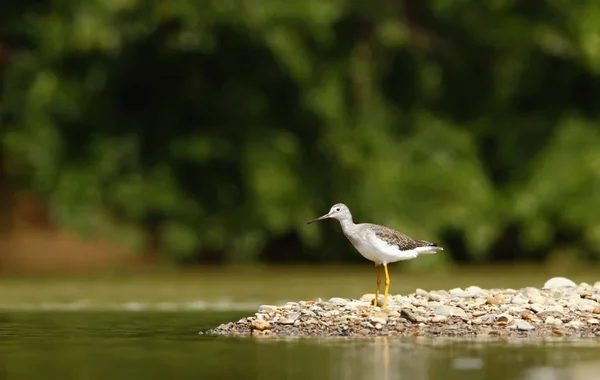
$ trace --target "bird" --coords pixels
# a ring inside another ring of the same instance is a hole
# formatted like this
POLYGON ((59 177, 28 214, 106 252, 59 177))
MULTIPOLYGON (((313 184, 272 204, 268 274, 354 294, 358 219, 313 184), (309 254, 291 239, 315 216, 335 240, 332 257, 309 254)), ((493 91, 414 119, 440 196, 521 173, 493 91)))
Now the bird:
POLYGON ((381 282, 380 266, 383 266, 385 274, 385 288, 382 309, 386 309, 390 284, 390 280, 387 265, 394 262, 413 259, 422 254, 434 254, 444 249, 437 244, 429 241, 415 239, 386 226, 369 223, 363 223, 355 224, 349 208, 344 203, 337 203, 332 206, 327 214, 306 222, 309 224, 326 219, 338 219, 344 234, 356 250, 366 259, 374 262, 377 276, 375 297, 372 306, 377 307, 381 282))

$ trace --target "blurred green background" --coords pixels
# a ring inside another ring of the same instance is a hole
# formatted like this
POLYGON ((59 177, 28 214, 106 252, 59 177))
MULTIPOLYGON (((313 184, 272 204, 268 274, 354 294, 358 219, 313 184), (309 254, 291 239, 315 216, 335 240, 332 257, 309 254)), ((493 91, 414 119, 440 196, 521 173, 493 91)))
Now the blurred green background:
POLYGON ((58 265, 62 256, 65 266, 90 258, 92 267, 107 261, 100 252, 118 252, 124 257, 187 266, 212 263, 363 262, 333 221, 307 226, 305 222, 327 212, 332 203, 343 202, 351 208, 355 221, 386 224, 408 234, 444 245, 444 253, 404 263, 407 269, 442 268, 454 264, 598 262, 600 250, 600 1, 528 0, 393 1, 165 0, 29 0, 3 3, 0 15, 0 261, 4 270, 31 266, 58 265))
MULTIPOLYGON (((0 356, 0 374, 8 378, 31 378, 43 373, 46 378, 156 378, 166 373, 183 378, 307 378, 390 378, 408 374, 416 380, 464 379, 463 359, 478 363, 472 377, 540 379, 535 370, 551 370, 597 358, 598 345, 478 346, 421 347, 386 341, 338 343, 237 341, 198 336, 198 332, 252 314, 260 304, 334 297, 356 298, 375 289, 375 269, 350 246, 336 221, 305 225, 339 201, 349 205, 355 221, 386 224, 416 238, 438 242, 445 251, 390 267, 392 294, 477 285, 486 288, 540 286, 551 276, 567 276, 578 283, 598 281, 600 250, 600 2, 596 0, 195 0, 0 0, 0 356)), ((583 378, 595 377, 597 360, 583 378)))

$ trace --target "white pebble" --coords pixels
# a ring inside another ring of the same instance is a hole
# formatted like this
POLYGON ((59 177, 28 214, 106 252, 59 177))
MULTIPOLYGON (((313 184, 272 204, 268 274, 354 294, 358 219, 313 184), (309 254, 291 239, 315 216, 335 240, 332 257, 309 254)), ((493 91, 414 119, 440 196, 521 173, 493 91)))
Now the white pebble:
POLYGON ((437 315, 452 316, 457 316, 462 318, 466 318, 467 316, 464 310, 460 308, 456 307, 448 306, 441 306, 435 309, 435 314, 437 315))
POLYGON ((581 321, 577 320, 573 320, 565 324, 565 327, 577 329, 579 329, 583 327, 583 323, 581 321))
POLYGON ((545 289, 557 289, 567 287, 576 287, 577 285, 571 280, 567 278, 563 277, 554 277, 545 282, 545 283, 543 287, 545 289))
POLYGON ((348 302, 344 299, 339 297, 333 297, 328 300, 329 303, 336 305, 344 305, 348 302))
POLYGON ((548 316, 545 321, 545 325, 550 326, 555 326, 555 327, 563 325, 562 324, 562 320, 559 319, 552 316, 548 316))
POLYGON ((442 296, 438 294, 434 293, 429 293, 429 301, 440 301, 442 298, 442 296))
POLYGON ((370 322, 377 324, 385 325, 387 322, 388 321, 384 318, 379 316, 370 316, 369 318, 370 322))
POLYGON ((461 293, 465 292, 462 290, 464 289, 458 288, 454 288, 449 291, 449 292, 451 295, 461 293))
POLYGON ((424 299, 420 298, 416 298, 411 301, 412 305, 417 306, 415 307, 424 306, 428 306, 428 301, 424 299))
POLYGON ((530 302, 534 304, 545 305, 547 302, 547 298, 543 296, 539 295, 535 295, 535 296, 530 297, 530 302))
POLYGON ((484 293, 483 289, 477 286, 470 286, 464 290, 468 291, 466 292, 480 293, 484 293))
POLYGON ((592 312, 596 307, 600 306, 600 304, 597 302, 593 300, 586 299, 580 298, 574 298, 573 301, 576 304, 578 309, 583 312, 592 312))
POLYGON ((279 319, 278 323, 281 324, 285 325, 289 325, 294 324, 295 320, 288 318, 281 318, 283 319, 279 319))
POLYGON ((511 302, 513 304, 520 305, 529 303, 529 300, 523 297, 519 296, 514 296, 516 297, 512 297, 511 302))
POLYGON ((539 313, 545 310, 545 308, 540 305, 536 303, 535 303, 530 306, 530 308, 531 310, 536 313, 539 313))
POLYGON ((520 319, 516 320, 515 319, 515 323, 512 325, 508 327, 511 329, 517 329, 523 331, 533 330, 534 328, 531 324, 524 320, 520 319))

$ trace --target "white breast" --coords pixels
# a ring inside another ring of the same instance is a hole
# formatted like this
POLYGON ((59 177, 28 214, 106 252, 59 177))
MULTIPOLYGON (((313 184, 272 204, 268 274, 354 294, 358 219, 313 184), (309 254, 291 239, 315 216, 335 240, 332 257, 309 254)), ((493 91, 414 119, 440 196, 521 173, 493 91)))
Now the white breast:
POLYGON ((365 258, 376 263, 377 264, 381 264, 379 257, 379 253, 372 245, 368 244, 360 243, 362 244, 353 244, 357 251, 365 258))

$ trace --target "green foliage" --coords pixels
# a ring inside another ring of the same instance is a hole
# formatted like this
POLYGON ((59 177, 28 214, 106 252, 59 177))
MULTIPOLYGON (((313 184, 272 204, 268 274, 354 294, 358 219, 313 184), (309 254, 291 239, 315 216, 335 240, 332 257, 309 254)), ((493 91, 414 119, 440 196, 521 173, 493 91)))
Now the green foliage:
POLYGON ((53 0, 44 7, 23 3, 20 15, 3 20, 1 43, 12 50, 1 78, 2 144, 13 179, 47 197, 56 224, 120 240, 138 249, 159 248, 173 260, 214 257, 235 261, 279 258, 336 259, 352 256, 336 225, 306 226, 304 222, 325 212, 333 202, 347 202, 357 220, 388 224, 417 237, 441 242, 449 254, 409 264, 427 266, 446 263, 449 256, 463 261, 542 257, 556 244, 572 245, 589 257, 599 257, 600 229, 600 136, 597 106, 600 96, 600 7, 596 1, 564 2, 473 1, 372 2, 368 4, 352 0, 286 2, 266 0, 260 2, 179 0, 166 2, 53 0), (325 242, 325 231, 336 235, 325 242))

